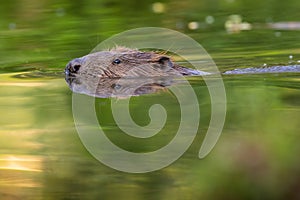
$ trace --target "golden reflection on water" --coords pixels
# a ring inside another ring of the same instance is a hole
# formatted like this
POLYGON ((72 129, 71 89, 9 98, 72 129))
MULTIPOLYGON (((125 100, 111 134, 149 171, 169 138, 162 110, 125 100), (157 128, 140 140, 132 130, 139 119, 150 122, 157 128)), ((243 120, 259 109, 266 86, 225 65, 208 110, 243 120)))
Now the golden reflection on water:
MULTIPOLYGON (((0 155, 0 186, 3 188, 30 188, 41 187, 42 185, 38 180, 36 176, 40 175, 40 172, 42 172, 42 158, 37 156, 21 155, 0 155)), ((14 194, 14 191, 6 191, 6 192, 14 194)))
POLYGON ((39 191, 36 190, 43 187, 43 182, 40 180, 43 175, 43 168, 44 158, 38 154, 43 144, 38 140, 38 136, 46 132, 43 128, 33 127, 38 118, 35 111, 34 105, 38 105, 36 99, 34 91, 49 83, 43 83, 39 81, 28 81, 28 83, 22 80, 9 81, 9 76, 2 76, 0 83, 0 91, 2 95, 0 99, 1 110, 0 121, 0 147, 0 199, 27 199, 27 196, 39 195, 39 191))
POLYGON ((0 85, 3 86, 15 86, 30 87, 45 86, 46 86, 46 84, 40 83, 32 83, 16 82, 12 82, 14 83, 8 82, 1 82, 0 85))
POLYGON ((42 170, 41 164, 42 160, 42 159, 36 156, 31 156, 25 155, 19 156, 21 155, 0 155, 0 170, 17 170, 22 171, 41 172, 42 170))

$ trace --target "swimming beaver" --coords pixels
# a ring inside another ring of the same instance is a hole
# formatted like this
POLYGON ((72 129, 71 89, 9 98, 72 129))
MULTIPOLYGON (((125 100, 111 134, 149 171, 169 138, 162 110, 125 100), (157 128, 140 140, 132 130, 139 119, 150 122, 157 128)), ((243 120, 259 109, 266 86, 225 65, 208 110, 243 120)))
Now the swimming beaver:
POLYGON ((204 72, 183 67, 178 65, 172 61, 168 56, 152 52, 144 52, 133 49, 122 47, 118 47, 108 51, 103 51, 89 54, 80 58, 76 58, 68 63, 65 70, 65 74, 68 76, 80 76, 87 75, 105 78, 138 77, 153 77, 184 75, 206 75, 210 73, 204 72))
MULTIPOLYGON (((131 49, 123 47, 118 47, 111 50, 98 52, 74 59, 68 63, 65 69, 66 80, 71 90, 74 92, 105 98, 115 96, 130 96, 153 93, 163 89, 177 81, 179 81, 174 79, 179 76, 186 75, 190 76, 194 75, 199 76, 206 75, 210 75, 210 73, 192 69, 181 66, 175 63, 166 55, 153 52, 143 52, 135 49, 131 49)), ((300 72, 300 65, 291 65, 289 66, 275 66, 259 68, 254 67, 243 69, 237 69, 223 72, 222 74, 246 74, 269 73, 292 72, 300 72)))
POLYGON ((74 59, 68 63, 65 69, 66 80, 70 88, 73 92, 80 93, 103 98, 110 97, 122 97, 135 96, 145 94, 154 93, 164 89, 169 86, 178 81, 173 78, 184 75, 208 75, 209 73, 183 67, 173 62, 168 56, 152 52, 143 52, 138 50, 122 47, 118 47, 111 50, 98 52, 74 59))

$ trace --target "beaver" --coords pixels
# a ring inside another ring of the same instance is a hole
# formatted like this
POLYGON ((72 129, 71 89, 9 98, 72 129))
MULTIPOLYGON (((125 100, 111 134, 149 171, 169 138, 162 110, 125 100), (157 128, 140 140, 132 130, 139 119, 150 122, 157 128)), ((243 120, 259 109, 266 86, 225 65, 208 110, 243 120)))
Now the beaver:
POLYGON ((103 98, 112 97, 120 97, 137 96, 143 94, 155 93, 162 90, 180 80, 174 79, 181 76, 206 75, 210 73, 187 68, 179 65, 172 61, 170 57, 164 54, 152 52, 145 52, 124 47, 117 47, 113 49, 89 54, 80 58, 75 58, 68 63, 65 69, 66 81, 73 92, 86 94, 92 96, 103 98))
MULTIPOLYGON (((137 95, 153 93, 161 90, 179 81, 175 78, 182 76, 194 76, 213 75, 210 73, 181 66, 172 61, 171 57, 164 54, 149 51, 145 52, 140 50, 123 47, 117 47, 110 50, 93 53, 87 55, 80 58, 75 58, 68 63, 65 69, 66 81, 73 92, 80 93, 103 98, 117 96, 137 96, 137 95)), ((290 65, 286 66, 253 67, 242 69, 236 69, 223 72, 222 75, 250 74, 267 73, 300 72, 300 65, 290 65)))
POLYGON ((156 77, 167 76, 190 75, 188 76, 197 75, 206 75, 210 73, 184 67, 179 65, 172 61, 170 57, 159 53, 151 52, 146 52, 140 51, 136 49, 132 49, 124 47, 117 47, 107 51, 103 51, 94 53, 78 58, 71 60, 67 65, 65 69, 65 74, 68 76, 94 76, 104 78, 111 78, 134 77, 156 77))

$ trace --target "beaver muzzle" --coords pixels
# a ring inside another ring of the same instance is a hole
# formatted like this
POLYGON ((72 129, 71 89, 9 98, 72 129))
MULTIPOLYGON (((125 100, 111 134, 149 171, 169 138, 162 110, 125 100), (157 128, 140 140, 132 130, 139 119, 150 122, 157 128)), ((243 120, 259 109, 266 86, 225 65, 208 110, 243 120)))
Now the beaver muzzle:
POLYGON ((70 76, 75 76, 75 74, 79 71, 81 66, 82 66, 82 59, 80 58, 76 58, 72 60, 66 65, 65 71, 65 75, 70 76))

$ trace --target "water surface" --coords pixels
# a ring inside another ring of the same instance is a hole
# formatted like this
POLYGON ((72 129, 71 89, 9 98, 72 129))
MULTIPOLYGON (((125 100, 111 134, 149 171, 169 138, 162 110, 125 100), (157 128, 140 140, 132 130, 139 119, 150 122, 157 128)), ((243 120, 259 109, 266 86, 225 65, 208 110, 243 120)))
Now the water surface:
MULTIPOLYGON (((159 171, 143 174, 130 174, 117 171, 102 164, 92 157, 81 143, 75 128, 72 112, 72 94, 64 79, 63 69, 70 59, 87 54, 101 41, 114 34, 131 28, 147 26, 159 26, 174 29, 187 34, 202 44, 215 61, 221 71, 238 68, 267 66, 295 63, 300 60, 299 31, 291 30, 255 29, 229 35, 223 26, 230 14, 242 14, 244 21, 263 24, 267 22, 292 21, 299 19, 299 1, 215 1, 214 5, 209 1, 179 1, 165 2, 165 6, 174 12, 154 13, 152 9, 152 2, 116 1, 55 2, 49 1, 25 1, 18 3, 12 1, 1 3, 0 48, 1 52, 0 71, 0 199, 114 199, 119 198, 138 199, 299 199, 300 169, 299 151, 300 83, 299 73, 223 75, 227 98, 227 117, 221 137, 212 152, 206 158, 199 160, 197 155, 208 127, 210 118, 210 98, 205 82, 200 78, 193 78, 189 80, 198 97, 201 116, 197 137, 186 153, 173 164, 159 171), (188 23, 192 21, 199 21, 201 26, 195 30, 188 29, 188 23), (211 25, 205 22, 206 16, 213 16, 215 20, 211 25)), ((169 91, 130 98, 130 107, 134 121, 141 126, 149 123, 148 109, 151 105, 159 103, 167 109, 169 116, 165 127, 159 134, 147 140, 132 138, 120 131, 113 118, 110 107, 112 99, 108 98, 97 99, 95 104, 101 125, 110 139, 119 146, 127 150, 137 152, 153 151, 160 148, 172 140, 180 122, 180 112, 176 98, 169 91)))

